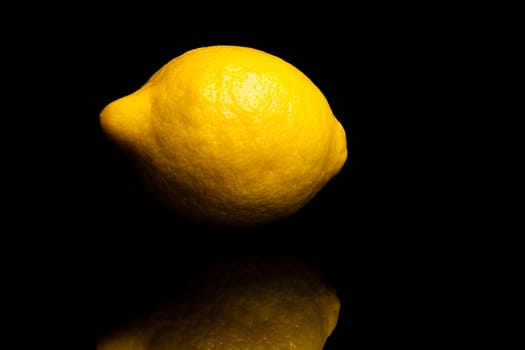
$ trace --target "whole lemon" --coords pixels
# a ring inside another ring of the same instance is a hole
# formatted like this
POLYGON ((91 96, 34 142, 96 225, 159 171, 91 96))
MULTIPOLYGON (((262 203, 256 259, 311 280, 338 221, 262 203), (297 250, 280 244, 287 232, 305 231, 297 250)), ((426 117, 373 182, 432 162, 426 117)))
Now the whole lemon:
POLYGON ((339 172, 347 158, 345 130, 334 116, 325 97, 312 81, 294 66, 275 56, 254 48, 224 45, 217 45, 192 49, 173 59, 162 67, 138 90, 107 105, 100 114, 101 126, 106 135, 131 156, 147 186, 160 201, 178 213, 191 219, 217 225, 233 226, 254 225, 286 217, 296 212, 317 194, 329 180, 339 172))

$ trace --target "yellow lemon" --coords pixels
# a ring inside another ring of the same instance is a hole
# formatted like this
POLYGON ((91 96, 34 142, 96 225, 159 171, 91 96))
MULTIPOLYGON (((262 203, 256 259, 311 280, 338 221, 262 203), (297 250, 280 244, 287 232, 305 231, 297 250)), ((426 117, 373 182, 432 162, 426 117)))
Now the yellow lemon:
POLYGON ((260 224, 289 216, 304 206, 339 172, 347 158, 346 138, 344 128, 334 116, 324 95, 304 73, 282 59, 257 49, 237 46, 218 45, 193 49, 173 59, 163 66, 138 90, 107 105, 100 114, 102 128, 108 137, 130 154, 147 186, 162 203, 188 218, 212 224, 237 226, 260 224))
POLYGON ((236 261, 217 265, 204 273, 194 288, 189 289, 187 296, 163 300, 149 313, 97 339, 97 350, 182 350, 209 349, 217 350, 278 349, 321 350, 337 324, 340 307, 340 301, 335 291, 322 277, 319 272, 301 261, 290 258, 273 261, 255 258, 236 261))

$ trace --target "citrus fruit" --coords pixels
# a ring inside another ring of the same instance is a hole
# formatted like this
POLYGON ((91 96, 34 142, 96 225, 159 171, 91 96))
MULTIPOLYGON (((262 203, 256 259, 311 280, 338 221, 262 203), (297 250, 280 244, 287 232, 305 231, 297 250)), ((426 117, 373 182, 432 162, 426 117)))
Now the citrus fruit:
POLYGON ((138 90, 108 104, 100 114, 101 127, 108 137, 129 154, 146 186, 157 199, 176 212, 191 219, 217 225, 234 226, 255 225, 286 217, 296 212, 312 199, 341 169, 347 158, 346 137, 344 129, 333 113, 326 98, 313 82, 297 68, 278 57, 254 48, 222 45, 192 49, 171 60, 163 66, 138 90))
POLYGON ((222 350, 275 349, 321 350, 337 324, 340 307, 340 301, 335 291, 323 278, 320 272, 298 259, 292 258, 275 259, 261 258, 246 258, 236 261, 226 262, 204 270, 193 287, 188 289, 188 293, 173 299, 167 298, 162 300, 148 313, 98 339, 97 350, 166 350, 170 349, 185 350, 205 349, 222 350))

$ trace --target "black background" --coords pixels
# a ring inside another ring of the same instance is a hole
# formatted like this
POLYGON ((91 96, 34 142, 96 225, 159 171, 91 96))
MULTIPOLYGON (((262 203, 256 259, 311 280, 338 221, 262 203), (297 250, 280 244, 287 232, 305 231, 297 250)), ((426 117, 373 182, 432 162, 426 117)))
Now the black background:
POLYGON ((62 170, 50 195, 60 203, 59 227, 71 231, 74 238, 58 240, 69 246, 64 261, 79 263, 71 280, 80 280, 79 288, 89 295, 79 298, 85 313, 93 316, 94 333, 92 339, 136 314, 194 266, 243 255, 297 255, 321 270, 338 292, 342 305, 339 323, 324 349, 369 349, 387 346, 425 348, 447 344, 459 333, 464 332, 462 321, 469 310, 461 286, 472 273, 459 257, 465 248, 465 240, 460 234, 463 224, 451 224, 461 210, 461 198, 449 198, 453 172, 441 166, 453 136, 442 131, 453 126, 449 101, 458 82, 451 80, 451 71, 461 64, 462 38, 447 32, 453 18, 444 22, 432 10, 423 9, 415 16, 403 8, 381 8, 365 9, 350 7, 344 9, 324 8, 306 15, 268 8, 269 12, 248 10, 226 16, 211 9, 205 17, 200 9, 177 11, 159 8, 136 8, 134 16, 102 10, 74 36, 51 66, 67 71, 57 81, 68 101, 67 107, 57 103, 57 107, 74 111, 63 125, 63 137, 54 155, 62 170), (308 204, 294 216, 269 225, 240 229, 214 228, 193 223, 173 215, 150 199, 136 180, 127 161, 101 133, 97 116, 106 104, 136 90, 166 62, 192 48, 217 44, 250 46, 281 57, 301 70, 321 89, 347 133, 348 159, 341 172, 308 204))
POLYGON ((520 245, 513 242, 512 214, 517 214, 518 190, 509 179, 518 171, 506 171, 520 157, 509 157, 519 137, 506 136, 511 124, 504 118, 516 113, 505 109, 517 90, 504 79, 517 80, 511 64, 519 41, 513 40, 519 21, 512 21, 513 9, 496 9, 490 4, 344 4, 336 6, 327 1, 315 4, 227 3, 127 4, 118 8, 110 4, 23 4, 7 8, 2 49, 3 104, 3 213, 2 246, 4 311, 7 324, 21 332, 4 331, 24 347, 28 342, 94 349, 95 337, 134 315, 193 266, 241 255, 299 255, 321 269, 337 290, 343 304, 338 325, 325 348, 330 349, 370 349, 384 347, 425 348, 496 343, 498 347, 517 326, 505 312, 518 314, 510 296, 515 288, 520 245), (260 48, 285 59, 307 74, 320 87, 347 133, 349 159, 340 174, 295 216, 268 226, 239 230, 214 229, 197 225, 171 215, 150 200, 133 177, 128 164, 101 133, 97 116, 106 104, 139 88, 155 71, 172 58, 194 47, 217 44, 235 44, 260 48))

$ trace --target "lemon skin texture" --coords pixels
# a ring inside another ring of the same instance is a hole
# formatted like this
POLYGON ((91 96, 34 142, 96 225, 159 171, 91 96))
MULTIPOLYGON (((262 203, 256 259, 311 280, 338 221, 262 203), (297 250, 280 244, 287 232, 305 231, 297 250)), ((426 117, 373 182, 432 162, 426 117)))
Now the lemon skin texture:
POLYGON ((107 105, 100 114, 101 126, 106 135, 131 157, 140 177, 153 196, 167 207, 188 218, 214 225, 231 226, 250 226, 269 222, 292 215, 312 199, 341 169, 347 158, 346 135, 343 127, 333 114, 326 98, 311 80, 294 66, 275 56, 257 49, 237 46, 218 45, 193 49, 173 59, 163 66, 138 90, 107 105))

